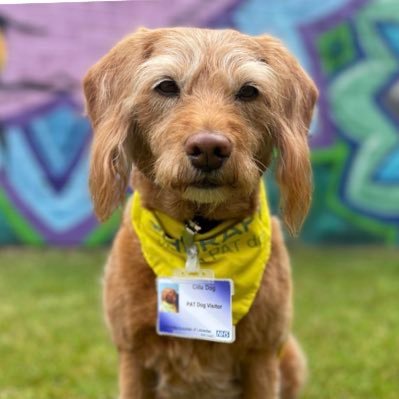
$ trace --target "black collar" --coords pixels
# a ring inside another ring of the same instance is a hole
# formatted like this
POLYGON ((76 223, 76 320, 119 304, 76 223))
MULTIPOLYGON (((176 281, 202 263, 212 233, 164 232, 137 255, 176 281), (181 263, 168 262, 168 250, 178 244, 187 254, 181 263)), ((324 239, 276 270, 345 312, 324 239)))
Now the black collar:
POLYGON ((206 233, 218 226, 221 222, 216 220, 208 219, 202 216, 196 215, 192 220, 194 223, 200 227, 199 233, 202 234, 206 233))

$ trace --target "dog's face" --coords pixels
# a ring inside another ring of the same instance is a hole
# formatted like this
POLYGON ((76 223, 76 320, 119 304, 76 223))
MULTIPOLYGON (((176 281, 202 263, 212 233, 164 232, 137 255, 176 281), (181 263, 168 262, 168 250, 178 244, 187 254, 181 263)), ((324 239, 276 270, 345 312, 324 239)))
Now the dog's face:
POLYGON ((308 210, 311 194, 311 172, 307 139, 307 133, 317 93, 311 80, 279 41, 267 36, 251 37, 229 30, 179 29, 141 30, 123 40, 95 65, 89 71, 84 82, 88 113, 95 131, 92 153, 90 184, 96 212, 104 220, 123 198, 132 164, 159 187, 173 191, 185 200, 205 204, 216 204, 226 202, 238 193, 250 195, 257 187, 260 176, 270 164, 273 154, 277 154, 277 177, 280 187, 285 220, 292 232, 300 226, 308 210))
POLYGON ((168 302, 166 303, 170 304, 177 304, 177 294, 175 290, 171 288, 166 288, 162 290, 162 295, 161 293, 162 301, 168 302))

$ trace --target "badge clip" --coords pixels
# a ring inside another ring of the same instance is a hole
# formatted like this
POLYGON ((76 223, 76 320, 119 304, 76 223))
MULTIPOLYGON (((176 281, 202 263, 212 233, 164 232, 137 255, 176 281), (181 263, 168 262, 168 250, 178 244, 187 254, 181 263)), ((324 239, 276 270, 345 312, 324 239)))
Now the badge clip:
POLYGON ((174 272, 174 276, 182 278, 197 278, 198 277, 214 279, 214 272, 209 269, 201 269, 199 261, 198 250, 194 240, 194 236, 199 232, 201 228, 196 223, 192 221, 188 221, 186 224, 182 239, 186 250, 187 257, 185 265, 185 269, 176 269, 174 272))

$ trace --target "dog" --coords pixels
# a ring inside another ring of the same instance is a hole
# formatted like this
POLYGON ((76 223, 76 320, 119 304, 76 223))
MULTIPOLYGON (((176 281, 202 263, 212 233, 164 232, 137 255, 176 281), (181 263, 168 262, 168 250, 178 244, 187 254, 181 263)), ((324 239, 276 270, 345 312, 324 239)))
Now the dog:
POLYGON ((162 290, 161 297, 162 300, 161 305, 161 311, 175 313, 179 312, 178 311, 178 295, 176 291, 172 288, 165 288, 162 290))
MULTIPOLYGON (((91 153, 89 184, 96 215, 102 221, 107 219, 115 208, 124 202, 129 182, 140 197, 139 210, 162 215, 177 223, 194 220, 205 233, 228 221, 240 222, 257 213, 259 208, 260 182, 265 171, 272 168, 279 186, 282 218, 289 232, 295 235, 301 227, 311 202, 312 180, 307 136, 318 92, 311 79, 279 40, 269 36, 251 37, 233 30, 217 30, 190 28, 167 28, 151 30, 142 28, 122 40, 88 71, 84 79, 85 106, 94 131, 91 153)), ((306 378, 306 360, 298 343, 290 331, 292 312, 290 264, 279 221, 274 217, 270 217, 269 255, 262 266, 258 285, 251 303, 236 325, 236 341, 230 344, 157 335, 155 326, 157 315, 156 275, 144 250, 144 244, 132 222, 131 203, 129 199, 106 266, 104 281, 104 305, 107 323, 119 355, 119 386, 121 399, 258 399, 296 399, 306 378)), ((237 255, 226 254, 224 259, 233 260, 237 255)))

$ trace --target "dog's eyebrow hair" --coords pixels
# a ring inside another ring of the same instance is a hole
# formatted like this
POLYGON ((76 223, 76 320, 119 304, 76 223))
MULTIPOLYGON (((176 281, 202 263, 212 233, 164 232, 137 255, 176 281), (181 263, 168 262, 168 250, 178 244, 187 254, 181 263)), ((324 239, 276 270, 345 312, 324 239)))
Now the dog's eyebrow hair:
POLYGON ((191 58, 184 54, 169 54, 167 55, 159 55, 151 58, 144 62, 139 68, 137 72, 137 81, 142 85, 149 84, 166 76, 181 80, 185 80, 189 76, 193 74, 196 69, 201 65, 201 55, 193 55, 191 58))
MULTIPOLYGON (((147 87, 152 88, 158 83, 166 77, 173 79, 182 84, 194 76, 204 63, 203 54, 194 54, 170 53, 172 54, 158 55, 147 60, 138 68, 135 80, 132 89, 132 93, 136 93, 141 92, 143 88, 147 87)), ((216 63, 216 67, 224 70, 225 74, 229 79, 230 85, 236 89, 247 82, 252 82, 263 92, 273 89, 277 80, 274 71, 266 64, 261 62, 256 58, 237 50, 228 53, 220 61, 216 63)))
POLYGON ((261 89, 269 89, 273 88, 277 81, 276 73, 269 66, 259 62, 258 60, 250 60, 244 62, 233 69, 231 73, 234 77, 236 81, 243 84, 246 82, 254 82, 261 89))

